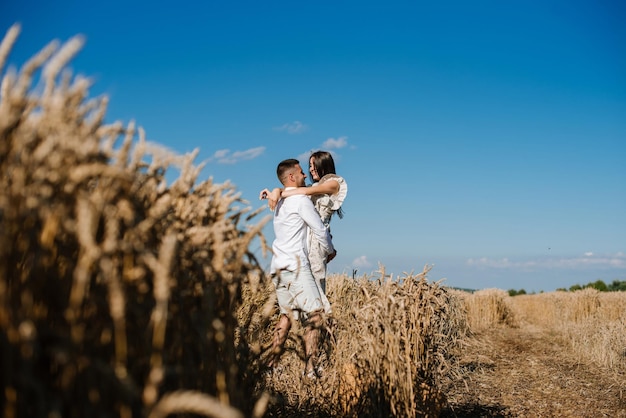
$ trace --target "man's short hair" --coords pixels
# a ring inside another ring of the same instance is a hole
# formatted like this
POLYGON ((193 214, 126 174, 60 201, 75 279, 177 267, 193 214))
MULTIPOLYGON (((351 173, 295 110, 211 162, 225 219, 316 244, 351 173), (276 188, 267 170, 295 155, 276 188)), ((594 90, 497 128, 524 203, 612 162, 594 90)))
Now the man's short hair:
POLYGON ((297 165, 299 165, 299 161, 296 159, 287 159, 282 161, 278 164, 277 171, 277 176, 280 182, 284 184, 286 177, 293 168, 297 165))

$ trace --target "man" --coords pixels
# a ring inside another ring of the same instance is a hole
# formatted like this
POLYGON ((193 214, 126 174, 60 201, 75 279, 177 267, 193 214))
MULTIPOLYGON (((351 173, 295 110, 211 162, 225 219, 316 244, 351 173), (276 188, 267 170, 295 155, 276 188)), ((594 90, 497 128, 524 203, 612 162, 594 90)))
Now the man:
MULTIPOLYGON (((315 377, 317 372, 316 367, 320 330, 323 319, 324 306, 309 264, 307 246, 307 229, 319 242, 329 262, 336 254, 330 235, 310 199, 304 195, 296 195, 279 200, 274 211, 274 225, 275 239, 272 246, 273 252, 270 271, 274 285, 280 310, 280 317, 275 329, 269 366, 274 366, 282 353, 291 325, 289 314, 293 314, 303 320, 305 349, 307 362, 305 373, 310 377, 315 377)), ((288 159, 279 163, 276 174, 286 190, 304 186, 306 177, 297 159, 288 159)))

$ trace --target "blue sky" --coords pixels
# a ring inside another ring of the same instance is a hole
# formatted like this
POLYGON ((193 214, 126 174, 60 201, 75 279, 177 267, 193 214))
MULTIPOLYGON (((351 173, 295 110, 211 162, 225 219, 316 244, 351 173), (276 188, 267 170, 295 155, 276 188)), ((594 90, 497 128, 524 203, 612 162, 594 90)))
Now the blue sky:
MULTIPOLYGON (((34 1, 4 2, 0 7, 0 31, 5 32, 12 23, 20 22, 23 30, 8 60, 18 67, 54 38, 63 41, 82 33, 87 43, 71 64, 74 71, 93 78, 92 96, 107 95, 110 99, 108 121, 136 122, 146 130, 148 139, 182 154, 200 148, 196 163, 207 162, 201 178, 233 183, 253 208, 259 208, 258 190, 278 185, 274 167, 284 158, 298 157, 305 165, 309 151, 324 149, 334 152, 338 171, 350 184, 344 218, 331 222, 338 257, 330 264, 330 272, 373 273, 381 266, 396 276, 421 271, 424 265, 433 265, 429 278, 455 287, 548 290, 598 280, 626 280, 626 24, 626 6, 620 1, 385 1, 290 1, 122 2, 34 1)), ((269 226, 264 232, 270 241, 274 234, 269 226)))

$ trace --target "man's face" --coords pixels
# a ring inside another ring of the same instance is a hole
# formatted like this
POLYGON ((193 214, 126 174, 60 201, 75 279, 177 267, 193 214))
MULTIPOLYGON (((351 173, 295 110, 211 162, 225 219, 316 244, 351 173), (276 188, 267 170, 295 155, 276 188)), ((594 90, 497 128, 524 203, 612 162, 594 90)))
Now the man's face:
POLYGON ((306 185, 305 182, 306 176, 303 171, 300 165, 299 164, 294 167, 292 174, 295 182, 298 187, 303 187, 306 185))

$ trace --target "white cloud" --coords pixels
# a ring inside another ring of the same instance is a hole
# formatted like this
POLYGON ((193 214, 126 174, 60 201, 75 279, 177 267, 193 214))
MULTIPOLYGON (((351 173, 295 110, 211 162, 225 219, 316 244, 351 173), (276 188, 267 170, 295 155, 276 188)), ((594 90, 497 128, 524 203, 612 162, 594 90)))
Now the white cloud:
POLYGON ((220 150, 216 151, 213 157, 213 158, 218 159, 224 158, 229 154, 230 150, 228 149, 222 149, 224 150, 220 150))
POLYGON ((329 151, 336 163, 340 160, 340 157, 334 150, 342 148, 348 146, 347 136, 343 136, 336 139, 334 138, 329 138, 323 142, 321 146, 315 149, 312 149, 306 152, 300 154, 297 158, 301 161, 305 161, 307 165, 311 154, 316 151, 329 151))
POLYGON ((367 258, 367 256, 363 255, 362 255, 353 260, 352 265, 356 268, 364 268, 372 266, 372 264, 367 258))
POLYGON ((266 148, 263 146, 241 151, 236 151, 231 153, 230 149, 225 149, 216 151, 209 161, 216 161, 221 164, 234 164, 244 160, 251 160, 263 154, 266 148))
POLYGON ((513 263, 510 262, 508 258, 496 259, 492 259, 485 257, 477 259, 471 258, 467 260, 467 265, 472 266, 478 267, 499 268, 508 268, 513 267, 513 263))
POLYGON ((466 265, 470 267, 501 269, 510 269, 531 270, 539 268, 561 269, 598 268, 611 268, 626 269, 626 255, 621 252, 611 255, 598 256, 590 252, 586 252, 582 256, 578 256, 566 258, 544 258, 532 260, 526 260, 512 261, 507 258, 495 259, 486 257, 478 258, 471 258, 466 261, 466 265))
POLYGON ((309 171, 306 169, 309 165, 309 160, 311 155, 313 151, 310 151, 299 154, 297 157, 298 160, 302 162, 303 166, 304 169, 305 167, 305 171, 309 171))
POLYGON ((298 134, 304 132, 308 130, 308 126, 304 124, 299 121, 295 121, 293 122, 284 124, 280 126, 274 128, 274 130, 288 132, 286 133, 293 134, 298 134))
POLYGON ((338 149, 346 147, 348 145, 347 136, 343 136, 336 139, 334 138, 329 138, 322 144, 322 148, 327 150, 338 149))

